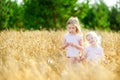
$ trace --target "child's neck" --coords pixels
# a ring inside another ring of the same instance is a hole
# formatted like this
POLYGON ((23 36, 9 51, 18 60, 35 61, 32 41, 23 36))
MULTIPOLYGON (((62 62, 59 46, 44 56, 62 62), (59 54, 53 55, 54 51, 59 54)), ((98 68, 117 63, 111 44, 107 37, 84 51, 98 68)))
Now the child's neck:
POLYGON ((68 33, 71 35, 76 35, 78 33, 68 33))
POLYGON ((99 45, 95 44, 90 45, 93 47, 97 47, 99 45))

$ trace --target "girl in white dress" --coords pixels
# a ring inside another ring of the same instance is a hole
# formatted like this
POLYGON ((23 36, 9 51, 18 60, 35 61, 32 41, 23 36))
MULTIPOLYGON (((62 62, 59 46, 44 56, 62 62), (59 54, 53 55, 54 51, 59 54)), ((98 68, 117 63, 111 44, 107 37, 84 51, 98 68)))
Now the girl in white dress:
POLYGON ((104 56, 103 49, 100 44, 101 40, 100 42, 100 37, 94 32, 88 32, 86 36, 86 38, 89 44, 90 45, 86 47, 84 51, 85 51, 85 57, 88 63, 89 62, 96 63, 100 63, 101 60, 104 60, 104 56))
POLYGON ((71 63, 75 63, 79 61, 80 59, 82 49, 83 51, 82 44, 82 37, 80 33, 81 33, 79 21, 77 17, 72 17, 68 19, 67 23, 67 27, 68 33, 67 33, 64 35, 63 44, 62 48, 65 49, 66 49, 66 53, 67 61, 71 63))

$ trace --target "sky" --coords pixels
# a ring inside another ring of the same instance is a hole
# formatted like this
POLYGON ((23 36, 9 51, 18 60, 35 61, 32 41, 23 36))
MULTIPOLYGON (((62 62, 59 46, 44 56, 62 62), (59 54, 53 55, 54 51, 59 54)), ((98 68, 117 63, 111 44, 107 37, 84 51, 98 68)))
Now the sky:
MULTIPOLYGON (((103 0, 108 7, 111 7, 115 5, 116 4, 118 0, 103 0)), ((97 1, 99 0, 90 0, 90 4, 92 4, 97 1)), ((80 0, 77 2, 82 2, 86 0, 80 0)))
POLYGON ((118 0, 104 0, 104 1, 108 6, 112 6, 116 4, 118 0))
MULTIPOLYGON (((107 7, 111 7, 115 5, 118 0, 102 0, 109 6, 107 7)), ((91 1, 90 4, 92 4, 98 0, 89 0, 91 1)), ((23 0, 18 0, 18 3, 21 3, 22 1, 23 0)), ((82 2, 86 0, 80 0, 77 2, 82 2)), ((15 0, 13 0, 13 1, 14 1, 15 0)))

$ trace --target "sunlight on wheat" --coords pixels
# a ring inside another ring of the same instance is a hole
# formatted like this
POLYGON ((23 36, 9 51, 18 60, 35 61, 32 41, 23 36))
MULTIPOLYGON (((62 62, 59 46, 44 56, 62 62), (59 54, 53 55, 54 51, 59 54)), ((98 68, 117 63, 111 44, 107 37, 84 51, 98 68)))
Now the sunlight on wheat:
MULTIPOLYGON (((18 31, 10 30, 8 31, 1 31, 0 34, 0 80, 118 80, 120 79, 119 74, 120 76, 120 33, 114 32, 98 32, 101 34, 102 38, 102 45, 104 49, 105 55, 106 58, 108 62, 107 64, 95 65, 90 65, 82 63, 80 63, 74 66, 66 66, 65 50, 61 50, 62 42, 63 35, 67 32, 62 30, 58 31, 49 31, 45 30, 39 31, 18 31)), ((86 33, 87 32, 86 30, 82 33, 86 33)))

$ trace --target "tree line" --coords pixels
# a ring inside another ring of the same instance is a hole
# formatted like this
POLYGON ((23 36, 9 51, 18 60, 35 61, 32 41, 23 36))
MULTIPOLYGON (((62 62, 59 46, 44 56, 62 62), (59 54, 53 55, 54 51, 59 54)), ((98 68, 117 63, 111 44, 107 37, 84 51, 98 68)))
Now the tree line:
POLYGON ((104 0, 99 0, 99 3, 97 3, 97 2, 91 5, 89 0, 85 0, 84 2, 78 3, 78 0, 39 0, 22 0, 24 1, 20 4, 17 3, 17 0, 0 0, 0 30, 11 29, 19 30, 21 29, 30 30, 45 29, 58 29, 65 28, 67 19, 72 16, 76 16, 79 18, 80 22, 83 26, 81 27, 89 29, 110 30, 120 31, 120 5, 119 1, 114 7, 113 5, 110 9, 103 1, 104 0))

